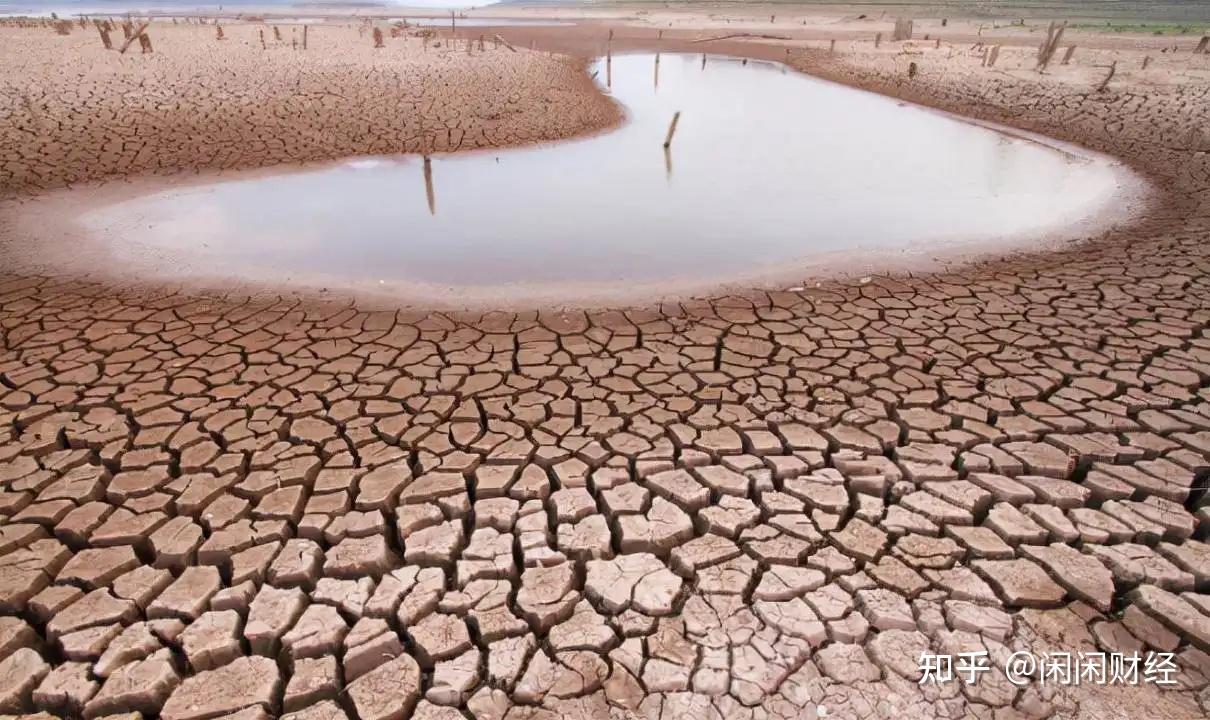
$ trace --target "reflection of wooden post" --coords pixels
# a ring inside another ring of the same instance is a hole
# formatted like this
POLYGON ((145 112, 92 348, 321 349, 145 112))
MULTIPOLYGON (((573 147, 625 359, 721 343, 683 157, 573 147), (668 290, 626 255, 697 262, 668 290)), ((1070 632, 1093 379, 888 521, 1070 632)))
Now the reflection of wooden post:
POLYGON ((1061 62, 1062 65, 1068 65, 1070 62, 1076 49, 1076 45, 1070 45, 1067 49, 1061 62))
POLYGON ((275 40, 280 42, 282 38, 281 39, 280 28, 277 26, 273 26, 273 30, 275 38, 275 40))
POLYGON ((612 61, 611 52, 607 50, 607 61, 606 65, 607 77, 607 88, 611 88, 611 84, 612 72, 611 73, 612 61))
POLYGON ((704 70, 706 66, 707 60, 707 55, 703 52, 702 58, 701 69, 704 70))
POLYGON ((829 49, 829 53, 834 53, 835 51, 835 46, 836 42, 834 38, 830 42, 829 49))
POLYGON ((875 47, 876 49, 880 47, 880 46, 882 35, 881 33, 877 33, 875 37, 875 47))
POLYGON ((435 215, 435 195, 432 176, 431 160, 429 156, 425 155, 423 159, 423 173, 425 184, 427 204, 431 215, 435 215))
POLYGON ((673 139, 679 121, 680 111, 676 111, 673 116, 663 145, 664 148, 669 148, 673 139))
POLYGON ((670 149, 666 144, 663 149, 666 172, 666 178, 670 181, 672 170, 672 161, 670 149))
POLYGON ((1194 54, 1206 54, 1210 45, 1210 36, 1203 36, 1198 43, 1194 50, 1194 54))
POLYGON ((654 67, 654 88, 658 90, 659 82, 659 72, 660 54, 656 52, 655 56, 654 67))
POLYGON ((152 45, 149 36, 144 32, 138 36, 142 54, 152 53, 153 51, 152 45))
POLYGON ((381 29, 376 26, 373 30, 374 48, 380 48, 384 47, 383 42, 383 35, 381 29))

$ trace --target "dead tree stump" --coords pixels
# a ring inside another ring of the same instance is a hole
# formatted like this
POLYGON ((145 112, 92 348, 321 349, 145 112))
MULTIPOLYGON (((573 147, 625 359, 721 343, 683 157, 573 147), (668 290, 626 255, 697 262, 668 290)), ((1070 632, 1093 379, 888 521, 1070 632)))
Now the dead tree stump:
POLYGON ((1113 61, 1109 67, 1107 76, 1103 79, 1096 89, 1096 92, 1103 92, 1107 87, 1114 76, 1116 71, 1116 61, 1113 61))

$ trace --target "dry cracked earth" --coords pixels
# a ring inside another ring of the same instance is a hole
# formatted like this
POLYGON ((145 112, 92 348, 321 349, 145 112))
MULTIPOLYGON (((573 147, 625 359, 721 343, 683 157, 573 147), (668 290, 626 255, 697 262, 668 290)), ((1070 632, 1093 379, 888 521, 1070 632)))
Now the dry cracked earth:
POLYGON ((1210 514, 1204 496, 1210 458, 1210 180, 1204 87, 1117 88, 1100 93, 1047 79, 921 65, 917 81, 905 86, 898 57, 798 60, 824 75, 1073 139, 1132 161, 1164 193, 1141 223, 1063 252, 1007 258, 942 274, 826 284, 797 292, 758 292, 621 311, 464 314, 378 311, 292 300, 187 297, 165 290, 105 287, 57 277, 0 275, 0 713, 200 720, 280 716, 309 720, 429 718, 872 718, 1204 717, 1210 706, 1210 514), (1018 688, 997 668, 1012 651, 1175 653, 1176 687, 1062 687, 1036 679, 1018 688), (920 654, 987 651, 996 662, 978 684, 918 684, 920 654))
MULTIPOLYGON (((431 42, 415 36, 384 37, 384 48, 376 49, 365 27, 337 25, 310 26, 307 51, 298 46, 302 26, 282 25, 278 41, 269 25, 241 24, 224 26, 224 41, 215 39, 215 27, 154 22, 147 31, 155 51, 143 56, 136 43, 125 55, 105 50, 93 26, 58 37, 46 29, 4 28, 0 57, 0 119, 0 191, 44 189, 116 175, 231 169, 342 158, 350 155, 467 150, 550 141, 612 125, 621 118, 617 106, 595 90, 582 61, 473 40, 455 46, 439 38, 431 42), (258 33, 264 31, 266 47, 262 49, 258 33)), ((111 39, 120 47, 123 33, 116 28, 111 39)))

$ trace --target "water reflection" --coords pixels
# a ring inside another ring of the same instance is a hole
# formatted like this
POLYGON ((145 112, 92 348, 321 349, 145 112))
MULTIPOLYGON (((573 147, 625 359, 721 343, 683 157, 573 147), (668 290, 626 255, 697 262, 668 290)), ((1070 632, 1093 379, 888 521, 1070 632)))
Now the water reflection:
POLYGON ((593 67, 627 110, 627 122, 614 130, 583 139, 508 151, 359 160, 298 172, 238 179, 147 195, 86 213, 82 219, 109 243, 118 260, 148 275, 199 272, 263 280, 322 275, 328 287, 368 278, 482 287, 521 282, 662 282, 671 278, 720 279, 825 253, 850 250, 895 252, 937 240, 985 240, 1044 229, 1096 214, 1110 206, 1120 177, 1103 158, 1076 159, 1031 141, 1013 138, 892 100, 793 73, 782 74, 780 65, 712 57, 704 68, 697 54, 641 54, 606 58, 593 67), (660 148, 677 111, 683 114, 670 149, 660 148), (442 213, 436 213, 435 176, 443 178, 442 213))

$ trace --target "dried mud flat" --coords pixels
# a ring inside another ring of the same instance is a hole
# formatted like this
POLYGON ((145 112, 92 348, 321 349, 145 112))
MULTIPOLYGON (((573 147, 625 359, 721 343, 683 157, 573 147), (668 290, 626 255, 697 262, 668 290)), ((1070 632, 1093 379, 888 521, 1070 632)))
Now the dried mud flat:
MULTIPOLYGON (((375 49, 369 32, 354 25, 329 24, 308 28, 308 50, 301 50, 301 26, 281 26, 280 42, 268 24, 224 25, 224 40, 217 40, 214 26, 155 24, 148 30, 155 52, 143 56, 136 42, 124 55, 105 50, 93 26, 60 37, 45 29, 2 28, 0 118, 0 191, 23 191, 115 176, 195 170, 222 170, 335 159, 359 154, 454 151, 551 141, 613 125, 621 112, 594 88, 581 63, 565 57, 508 48, 486 39, 482 49, 415 37, 384 38, 384 49, 375 49)), ((115 28, 112 41, 120 47, 123 33, 115 28)))
MULTIPOLYGON (((1210 456, 1209 142, 1204 125, 1207 86, 1192 81, 1152 84, 1132 73, 1093 93, 1089 65, 1038 75, 1011 66, 983 73, 976 58, 880 51, 792 51, 791 62, 828 77, 1086 144, 1126 159, 1164 190, 1164 199, 1138 224, 1064 253, 1009 258, 945 274, 736 295, 627 311, 453 314, 361 311, 354 307, 83 285, 69 278, 0 276, 0 711, 96 717, 136 712, 169 720, 286 715, 301 718, 416 718, 1204 717, 1210 706, 1210 513, 1202 504, 1210 456), (1178 687, 1060 687, 1036 680, 1018 689, 995 669, 976 684, 918 685, 919 654, 981 651, 1001 662, 1011 651, 1176 652, 1178 687)), ((784 57, 783 48, 719 44, 711 50, 784 57)))

